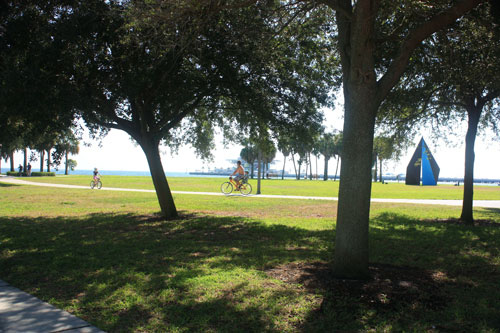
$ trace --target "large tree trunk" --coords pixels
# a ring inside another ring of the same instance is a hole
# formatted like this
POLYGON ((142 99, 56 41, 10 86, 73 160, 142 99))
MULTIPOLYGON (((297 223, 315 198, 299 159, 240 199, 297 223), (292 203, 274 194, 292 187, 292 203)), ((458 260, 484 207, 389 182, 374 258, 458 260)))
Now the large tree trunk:
POLYGON ((309 158, 308 156, 309 162, 309 179, 311 180, 313 179, 312 168, 312 162, 311 155, 309 152, 309 158))
POLYGON ((44 170, 44 161, 45 151, 42 149, 40 152, 40 172, 43 172, 44 170))
POLYGON ((261 194, 261 187, 262 169, 261 171, 262 155, 260 150, 259 148, 258 155, 258 159, 257 157, 258 162, 257 169, 257 190, 256 194, 261 194))
POLYGON ((473 218, 473 192, 474 170, 474 164, 475 156, 474 149, 478 125, 482 109, 482 106, 478 107, 467 107, 468 119, 468 127, 465 142, 465 162, 464 185, 464 189, 462 211, 460 220, 467 224, 472 225, 474 221, 473 218))
POLYGON ((12 151, 9 153, 10 167, 10 171, 13 172, 15 171, 14 160, 14 151, 12 151))
POLYGON ((382 168, 383 160, 379 158, 379 165, 380 163, 379 172, 379 178, 381 183, 383 183, 382 170, 382 168))
POLYGON ((318 155, 316 155, 316 172, 315 179, 317 180, 319 176, 318 173, 318 155))
POLYGON ((336 168, 334 177, 334 181, 338 180, 337 179, 339 164, 340 160, 340 156, 337 156, 336 161, 336 168))
MULTIPOLYGON (((304 179, 307 179, 307 169, 309 165, 309 161, 306 156, 306 159, 304 167, 304 179)), ((299 167, 299 171, 300 173, 300 169, 299 167)))
POLYGON ((23 165, 23 169, 26 174, 27 172, 28 156, 28 150, 25 146, 23 153, 24 153, 23 165))
POLYGON ((171 191, 162 165, 159 149, 159 143, 152 140, 143 140, 140 144, 146 156, 150 170, 153 182, 162 214, 167 219, 174 219, 178 217, 178 215, 171 191))
POLYGON ((66 151, 65 154, 65 175, 68 175, 68 151, 66 151))
POLYGON ((47 172, 50 172, 51 162, 51 148, 47 149, 47 172))
POLYGON ((368 276, 368 256, 369 252, 368 245, 369 219, 371 188, 371 174, 373 141, 376 107, 373 102, 373 90, 356 88, 346 93, 345 108, 344 141, 344 147, 342 155, 341 176, 339 194, 334 261, 334 272, 338 277, 349 278, 363 278, 368 276))
MULTIPOLYGON (((343 77, 344 103, 344 117, 342 163, 341 168, 333 270, 336 276, 342 278, 364 278, 368 277, 369 243, 369 219, 372 178, 371 171, 373 163, 373 143, 376 112, 380 104, 377 88, 374 59, 374 30, 377 6, 375 1, 359 1, 356 6, 356 17, 349 19, 341 13, 336 12, 339 32, 339 50, 341 54, 343 77)), ((342 0, 340 5, 351 13, 352 7, 352 1, 342 0)))
POLYGON ((284 162, 282 172, 282 180, 284 180, 285 167, 286 161, 287 156, 285 154, 284 157, 284 162))
POLYGON ((293 152, 292 155, 292 160, 293 164, 296 177, 297 181, 299 179, 299 175, 297 171, 296 164, 293 152))
POLYGON ((327 181, 328 179, 328 164, 330 157, 325 155, 324 157, 325 157, 324 174, 324 181, 327 181))

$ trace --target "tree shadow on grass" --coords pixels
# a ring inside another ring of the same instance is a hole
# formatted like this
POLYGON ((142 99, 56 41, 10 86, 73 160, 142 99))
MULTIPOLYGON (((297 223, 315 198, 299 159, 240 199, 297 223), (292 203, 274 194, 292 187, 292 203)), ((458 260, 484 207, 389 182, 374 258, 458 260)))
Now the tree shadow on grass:
POLYGON ((141 216, 130 214, 91 214, 81 218, 0 218, 0 278, 57 306, 76 310, 75 314, 107 331, 142 330, 170 331, 177 330, 206 331, 271 331, 294 330, 313 331, 386 329, 399 330, 433 330, 474 329, 479 321, 487 328, 497 327, 499 290, 493 287, 499 281, 498 267, 492 264, 491 257, 499 254, 498 228, 465 226, 419 220, 398 214, 384 213, 372 219, 370 237, 373 279, 366 281, 345 281, 333 279, 329 264, 333 231, 314 231, 282 225, 268 225, 251 218, 203 216, 181 212, 181 219, 166 222, 157 216, 141 216), (295 314, 310 295, 323 301, 309 306, 309 313, 295 314), (298 323, 286 324, 294 316, 299 317, 298 323))
POLYGON ((0 182, 0 187, 17 187, 21 185, 16 184, 4 183, 0 182))
POLYGON ((330 267, 324 263, 310 264, 287 277, 293 281, 318 286, 324 295, 321 307, 307 318, 305 331, 341 330, 354 331, 376 330, 407 331, 465 331, 494 330, 500 326, 498 302, 500 295, 497 284, 500 279, 500 270, 495 261, 500 249, 500 229, 495 226, 464 226, 436 220, 420 220, 393 213, 383 213, 371 220, 370 241, 371 254, 370 279, 365 281, 334 280, 330 267))
POLYGON ((258 221, 240 217, 219 217, 181 214, 181 219, 173 221, 164 221, 156 216, 139 216, 131 214, 91 214, 83 218, 24 218, 0 217, 0 278, 57 306, 76 310, 77 315, 107 331, 135 330, 153 327, 157 330, 187 329, 201 331, 218 329, 233 331, 243 329, 247 331, 280 331, 273 321, 279 311, 273 304, 285 298, 291 303, 300 302, 301 292, 277 286, 270 287, 262 282, 269 279, 261 270, 282 263, 297 261, 328 260, 329 251, 324 251, 332 238, 333 231, 312 231, 281 225, 268 226, 258 221), (265 300, 255 296, 262 293, 266 294, 265 300))
MULTIPOLYGON (((488 221, 486 221, 488 226, 489 225, 493 225, 500 226, 500 209, 498 208, 481 208, 482 212, 482 215, 484 215, 488 221)), ((478 221, 480 222, 475 224, 484 225, 486 224, 482 223, 484 221, 478 221)))

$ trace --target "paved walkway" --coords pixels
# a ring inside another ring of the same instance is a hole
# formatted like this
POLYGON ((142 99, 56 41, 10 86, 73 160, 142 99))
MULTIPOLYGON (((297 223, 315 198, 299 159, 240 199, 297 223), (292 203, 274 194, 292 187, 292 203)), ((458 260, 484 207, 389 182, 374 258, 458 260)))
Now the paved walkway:
MULTIPOLYGON (((443 200, 421 199, 396 199, 372 198, 371 202, 393 203, 408 204, 440 205, 455 206, 462 206, 462 200, 443 200)), ((22 185, 44 186, 49 187, 68 188, 90 190, 92 190, 87 186, 56 184, 31 182, 26 180, 12 177, 0 177, 0 182, 4 182, 13 184, 22 185)), ((259 195, 249 195, 248 198, 280 198, 289 199, 312 200, 319 200, 338 201, 337 197, 298 196, 278 195, 268 195, 263 194, 259 195)), ((474 200, 473 207, 492 208, 500 208, 500 200, 474 200)), ((177 191, 171 191, 175 194, 182 194, 212 196, 222 196, 225 194, 214 192, 199 192, 177 191)), ((111 188, 103 187, 100 191, 123 191, 140 192, 155 193, 154 190, 120 188, 111 188)), ((233 194, 233 196, 239 196, 239 194, 233 194)))
POLYGON ((36 298, 16 288, 9 285, 0 279, 0 333, 7 333, 21 332, 31 333, 63 332, 76 333, 93 333, 104 332, 99 329, 65 311, 60 310, 51 305, 36 298))

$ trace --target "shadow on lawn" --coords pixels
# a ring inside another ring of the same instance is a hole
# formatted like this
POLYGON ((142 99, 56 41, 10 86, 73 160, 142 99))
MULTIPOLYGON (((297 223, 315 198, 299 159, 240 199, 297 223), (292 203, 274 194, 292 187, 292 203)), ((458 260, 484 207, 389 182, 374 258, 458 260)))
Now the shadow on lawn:
POLYGON ((431 220, 420 220, 393 213, 382 213, 371 220, 370 240, 371 260, 370 271, 372 278, 367 281, 354 281, 331 279, 333 273, 329 267, 321 263, 306 266, 296 277, 290 279, 304 283, 323 284, 324 296, 320 309, 311 312, 305 325, 305 331, 363 331, 372 329, 378 331, 469 331, 494 330, 500 327, 499 306, 500 293, 497 287, 500 280, 500 270, 494 259, 500 255, 500 229, 494 224, 471 226, 451 224, 447 221, 431 220))
POLYGON ((159 323, 156 330, 171 330, 177 328, 196 330, 258 331, 275 330, 272 312, 279 311, 272 305, 286 298, 292 304, 304 295, 295 290, 278 287, 268 288, 273 283, 261 282, 269 278, 263 273, 254 273, 282 262, 324 260, 330 251, 325 251, 325 247, 333 237, 333 231, 312 231, 280 225, 267 226, 258 221, 237 217, 187 216, 179 220, 166 222, 154 217, 123 214, 92 214, 82 218, 0 218, 0 278, 45 300, 56 300, 56 306, 78 309, 76 314, 107 331, 138 330, 154 322, 159 323), (203 279, 216 279, 207 283, 207 289, 214 288, 216 296, 205 296, 203 279), (238 275, 242 271, 249 276, 242 279, 238 275), (257 296, 266 292, 265 300, 257 296), (233 274, 229 278, 224 274, 233 274))
POLYGON ((422 221, 391 213, 383 213, 372 219, 370 235, 372 261, 379 264, 370 266, 375 279, 367 282, 334 281, 328 265, 334 231, 314 231, 280 225, 268 225, 248 218, 183 215, 183 219, 167 222, 153 216, 140 216, 129 214, 92 214, 82 218, 0 218, 0 278, 45 300, 56 300, 56 306, 77 309, 77 315, 107 331, 151 330, 164 331, 179 329, 198 331, 279 331, 284 328, 274 321, 279 317, 286 321, 295 314, 281 311, 301 303, 308 293, 323 298, 321 307, 302 318, 292 329, 306 331, 383 329, 385 324, 395 330, 428 330, 431 323, 443 329, 473 328, 479 319, 493 327, 498 323, 495 310, 484 311, 481 318, 477 318, 475 309, 487 304, 494 309, 499 290, 490 290, 499 276, 498 268, 474 250, 482 249, 498 255, 499 243, 493 241, 500 228, 468 227, 422 221), (267 275, 285 282, 285 287, 269 280, 267 275), (456 289, 474 290, 474 294, 456 293, 456 289), (287 270, 293 270, 293 278, 282 278, 287 270), (461 326, 453 321, 458 312, 461 326), (464 282, 456 278, 462 275, 470 279, 464 282), (444 311, 436 319, 436 311, 444 311))
POLYGON ((1 183, 0 181, 0 187, 17 187, 22 185, 15 184, 5 183, 1 183))

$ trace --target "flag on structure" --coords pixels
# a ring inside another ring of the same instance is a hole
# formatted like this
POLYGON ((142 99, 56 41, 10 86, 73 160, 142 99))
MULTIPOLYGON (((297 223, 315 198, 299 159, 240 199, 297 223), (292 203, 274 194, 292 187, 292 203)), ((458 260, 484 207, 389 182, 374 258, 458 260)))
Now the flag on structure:
POLYGON ((438 180, 440 169, 437 163, 433 157, 427 145, 422 137, 407 167, 406 177, 405 181, 406 185, 420 185, 420 181, 422 177, 422 185, 436 185, 438 180))

